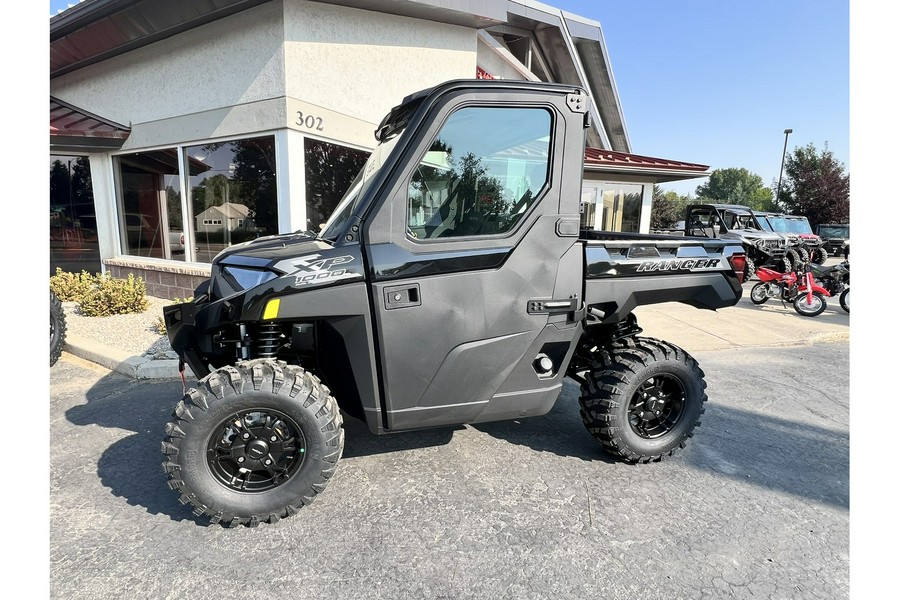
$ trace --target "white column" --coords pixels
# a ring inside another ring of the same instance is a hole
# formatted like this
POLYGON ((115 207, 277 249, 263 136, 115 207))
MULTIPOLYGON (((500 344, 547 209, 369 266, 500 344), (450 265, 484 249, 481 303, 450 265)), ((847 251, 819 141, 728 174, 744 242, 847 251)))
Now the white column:
POLYGON ((653 183, 643 183, 643 189, 642 202, 639 227, 639 233, 643 233, 646 234, 650 232, 650 226, 653 192, 653 183))
POLYGON ((307 229, 306 201, 304 142, 303 134, 289 129, 281 129, 276 132, 276 180, 278 199, 278 222, 279 234, 307 229))
MULTIPOLYGON (((108 258, 113 258, 121 254, 120 226, 118 220, 118 211, 115 192, 116 187, 112 156, 106 152, 102 154, 93 154, 89 155, 93 196, 96 216, 98 241, 101 260, 108 258)), ((105 265, 101 268, 105 273, 105 265)))

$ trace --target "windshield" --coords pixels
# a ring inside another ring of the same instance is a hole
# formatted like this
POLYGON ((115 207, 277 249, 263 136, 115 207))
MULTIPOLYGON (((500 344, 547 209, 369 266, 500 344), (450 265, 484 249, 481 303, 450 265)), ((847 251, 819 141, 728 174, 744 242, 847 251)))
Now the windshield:
POLYGON ((831 225, 829 226, 819 226, 819 236, 826 238, 845 238, 849 237, 849 225, 831 225))
POLYGON ((770 232, 774 232, 774 229, 772 225, 769 220, 771 218, 767 216, 757 215, 757 220, 761 228, 766 231, 770 232))
POLYGON ((360 201, 364 196, 375 176, 384 164, 399 139, 401 135, 396 135, 387 141, 378 145, 372 153, 323 227, 320 237, 327 240, 335 241, 342 231, 344 226, 356 210, 360 201))
POLYGON ((790 218, 786 219, 788 231, 792 233, 803 234, 812 234, 812 231, 807 219, 804 217, 802 218, 790 218))

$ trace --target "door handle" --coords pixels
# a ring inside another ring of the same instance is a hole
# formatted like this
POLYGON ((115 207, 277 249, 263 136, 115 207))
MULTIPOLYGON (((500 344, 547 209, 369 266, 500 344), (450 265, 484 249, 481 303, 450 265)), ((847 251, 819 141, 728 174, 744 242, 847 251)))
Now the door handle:
POLYGON ((385 309, 389 310, 393 309, 417 306, 421 305, 421 298, 419 284, 416 283, 385 287, 383 290, 385 309))

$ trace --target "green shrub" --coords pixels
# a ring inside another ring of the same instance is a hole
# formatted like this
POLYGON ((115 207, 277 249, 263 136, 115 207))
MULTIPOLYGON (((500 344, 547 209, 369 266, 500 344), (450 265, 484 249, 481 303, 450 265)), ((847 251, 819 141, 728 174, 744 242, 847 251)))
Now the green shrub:
POLYGON ((57 267, 55 275, 50 277, 50 288, 57 296, 62 301, 79 301, 93 288, 100 276, 99 274, 93 276, 86 271, 79 273, 64 272, 61 268, 57 267))
POLYGON ((95 286, 88 291, 79 302, 79 307, 82 313, 87 316, 107 316, 120 314, 141 313, 147 309, 149 302, 146 297, 146 288, 142 279, 130 274, 127 279, 119 279, 113 278, 108 275, 98 276, 95 280, 95 286))

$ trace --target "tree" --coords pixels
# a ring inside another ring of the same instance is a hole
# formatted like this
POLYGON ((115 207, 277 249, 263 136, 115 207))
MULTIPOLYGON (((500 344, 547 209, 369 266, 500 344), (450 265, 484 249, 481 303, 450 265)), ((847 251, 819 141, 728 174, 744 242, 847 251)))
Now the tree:
POLYGON ((806 216, 812 226, 823 223, 849 223, 850 210, 849 189, 849 174, 844 174, 844 165, 828 150, 827 144, 821 153, 812 143, 803 147, 795 148, 785 161, 785 178, 778 201, 793 214, 806 216))
POLYGON ((305 144, 307 226, 309 230, 318 232, 320 227, 334 211, 340 201, 367 160, 370 153, 339 145, 307 138, 305 144))
POLYGON ((779 209, 773 199, 773 193, 771 189, 764 186, 762 177, 743 168, 715 169, 710 175, 707 183, 698 186, 696 193, 699 198, 705 201, 735 204, 749 206, 752 210, 767 211, 775 211, 779 209))
POLYGON ((663 191, 658 185, 654 185, 651 209, 650 224, 650 229, 664 229, 671 228, 676 222, 685 218, 686 207, 689 202, 689 198, 685 196, 681 196, 674 191, 663 191))

